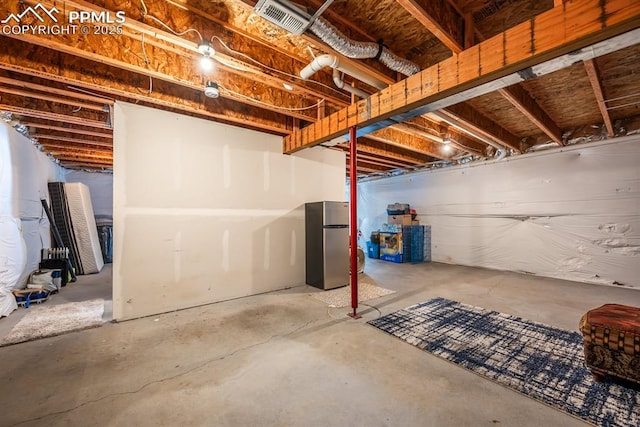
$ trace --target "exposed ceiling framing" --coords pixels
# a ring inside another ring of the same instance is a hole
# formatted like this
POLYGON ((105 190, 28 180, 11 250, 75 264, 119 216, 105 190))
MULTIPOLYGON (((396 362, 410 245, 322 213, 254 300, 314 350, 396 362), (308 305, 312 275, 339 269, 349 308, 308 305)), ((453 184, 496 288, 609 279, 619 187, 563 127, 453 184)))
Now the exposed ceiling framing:
MULTIPOLYGON (((334 0, 321 16, 354 42, 381 42, 392 52, 417 64, 422 71, 408 78, 373 59, 348 59, 309 31, 297 37, 254 14, 255 0, 133 0, 127 3, 116 0, 8 0, 0 3, 0 22, 31 7, 57 8, 60 18, 73 11, 127 15, 124 23, 89 25, 89 34, 0 33, 0 110, 28 129, 28 135, 46 152, 69 168, 112 169, 112 113, 114 102, 127 101, 283 136, 285 153, 320 144, 349 153, 344 136, 349 125, 359 125, 358 174, 376 176, 498 155, 516 155, 550 142, 560 145, 575 143, 571 138, 580 133, 580 140, 611 138, 633 130, 640 114, 640 47, 634 42, 601 50, 597 56, 557 66, 554 72, 541 72, 498 84, 494 80, 507 77, 573 51, 612 39, 640 26, 640 3, 628 0, 515 0, 507 2, 476 0, 334 0), (305 81, 297 77, 301 69, 324 52, 335 56, 358 72, 390 86, 380 91, 347 74, 340 77, 347 83, 372 95, 363 101, 334 85, 330 69, 321 70, 305 81), (201 54, 197 48, 202 39, 209 40, 215 51, 212 71, 200 68, 201 54), (220 97, 207 99, 202 90, 209 79, 219 85, 220 97)), ((293 0, 296 5, 312 14, 324 4, 322 0, 293 0)), ((20 25, 43 24, 32 13, 20 17, 20 25)))

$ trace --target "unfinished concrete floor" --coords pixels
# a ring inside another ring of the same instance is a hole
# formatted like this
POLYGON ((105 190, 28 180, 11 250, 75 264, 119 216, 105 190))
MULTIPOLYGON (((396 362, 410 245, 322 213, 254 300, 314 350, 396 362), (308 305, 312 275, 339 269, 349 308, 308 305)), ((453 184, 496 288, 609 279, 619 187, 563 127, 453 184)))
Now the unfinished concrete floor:
POLYGON ((365 272, 381 285, 398 293, 366 302, 361 320, 353 320, 345 315, 350 309, 332 309, 308 295, 318 290, 306 286, 115 324, 0 349, 0 425, 141 426, 492 426, 579 426, 585 423, 460 368, 390 336, 366 324, 367 320, 433 297, 440 296, 569 329, 576 329, 581 315, 590 308, 612 302, 640 306, 640 291, 542 278, 518 274, 432 263, 415 265, 368 260, 365 272))
MULTIPOLYGON (((75 302, 87 301, 87 300, 100 298, 105 300, 103 319, 105 322, 112 321, 112 264, 104 264, 104 266, 100 273, 96 274, 81 275, 77 276, 77 281, 69 283, 61 289, 59 293, 51 295, 47 301, 41 304, 42 307, 59 305, 75 302)), ((0 319, 0 339, 9 334, 14 326, 30 311, 20 306, 19 308, 6 317, 0 319)))

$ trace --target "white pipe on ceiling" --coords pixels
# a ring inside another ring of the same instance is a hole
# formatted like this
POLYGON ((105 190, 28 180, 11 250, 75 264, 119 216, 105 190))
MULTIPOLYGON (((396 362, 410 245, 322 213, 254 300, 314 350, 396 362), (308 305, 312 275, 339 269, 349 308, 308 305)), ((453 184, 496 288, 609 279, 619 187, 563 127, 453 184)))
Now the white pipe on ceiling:
POLYGON ((388 86, 386 83, 372 76, 366 74, 348 64, 340 63, 338 56, 327 54, 325 54, 317 57, 300 71, 300 77, 304 80, 309 79, 312 75, 326 67, 328 67, 340 71, 365 83, 378 89, 383 89, 388 86))

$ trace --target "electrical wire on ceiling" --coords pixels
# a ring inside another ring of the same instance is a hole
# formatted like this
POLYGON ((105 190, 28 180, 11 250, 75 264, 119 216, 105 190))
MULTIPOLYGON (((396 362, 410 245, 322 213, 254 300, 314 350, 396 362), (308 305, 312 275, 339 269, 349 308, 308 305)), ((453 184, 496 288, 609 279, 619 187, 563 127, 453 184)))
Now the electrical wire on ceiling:
MULTIPOLYGON (((283 75, 299 80, 304 80, 299 76, 282 71, 269 66, 259 61, 244 53, 230 48, 219 36, 212 36, 210 40, 216 40, 229 52, 242 57, 264 68, 283 75)), ((182 36, 191 32, 197 34, 200 40, 205 40, 197 29, 189 28, 181 32, 177 32, 161 20, 149 14, 144 0, 140 0, 143 10, 143 18, 148 18, 156 22, 176 36, 182 36)), ((274 108, 289 111, 301 111, 319 107, 324 102, 324 98, 312 106, 296 108, 282 107, 266 103, 226 88, 223 85, 219 84, 225 91, 239 97, 274 108)), ((248 67, 232 64, 228 61, 213 55, 211 58, 225 66, 240 71, 257 73, 259 72, 248 67)), ((338 94, 343 95, 343 93, 330 86, 317 81, 310 80, 310 82, 324 87, 338 94)), ((144 34, 142 34, 142 41, 144 58, 145 64, 148 60, 144 47, 144 34)), ((151 93, 152 86, 150 82, 150 88, 149 93, 151 93)))
POLYGON ((145 42, 144 37, 144 33, 141 34, 141 39, 143 58, 145 65, 149 66, 150 62, 146 53, 145 42))
MULTIPOLYGON (((242 57, 266 69, 294 79, 304 81, 300 76, 276 69, 265 64, 240 51, 235 50, 227 45, 219 36, 214 36, 209 40, 213 41, 215 38, 228 52, 242 57)), ((189 28, 181 32, 177 32, 161 20, 149 14, 144 0, 140 0, 143 8, 143 16, 152 20, 158 23, 173 34, 178 36, 182 36, 190 32, 197 34, 200 40, 205 40, 197 29, 189 28)), ((212 55, 211 59, 215 60, 225 66, 240 71, 258 73, 257 71, 248 67, 240 66, 233 64, 221 58, 212 55)), ((308 81, 328 89, 337 94, 344 95, 341 91, 336 90, 335 88, 318 81, 310 80, 308 81)), ((142 39, 143 47, 143 53, 145 57, 145 64, 147 60, 146 54, 144 51, 144 39, 142 39)), ((309 48, 313 57, 314 55, 310 48, 309 48)))
POLYGON ((199 31, 193 28, 189 28, 182 32, 177 32, 170 27, 161 20, 152 15, 149 14, 144 0, 141 0, 141 4, 143 8, 143 18, 148 18, 158 23, 175 35, 182 36, 190 32, 195 32, 198 36, 201 41, 203 38, 199 31))
POLYGON ((73 90, 87 94, 94 96, 103 98, 106 100, 114 101, 117 99, 109 97, 90 91, 74 86, 70 85, 67 85, 67 88, 73 90))

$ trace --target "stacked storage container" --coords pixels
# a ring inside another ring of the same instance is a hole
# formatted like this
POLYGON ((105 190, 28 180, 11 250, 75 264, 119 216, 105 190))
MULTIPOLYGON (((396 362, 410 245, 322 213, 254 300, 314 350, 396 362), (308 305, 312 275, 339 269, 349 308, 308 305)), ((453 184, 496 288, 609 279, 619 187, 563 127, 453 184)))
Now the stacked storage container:
POLYGON ((429 262, 432 260, 431 251, 431 226, 429 225, 425 225, 424 228, 424 241, 423 258, 424 262, 429 262))

